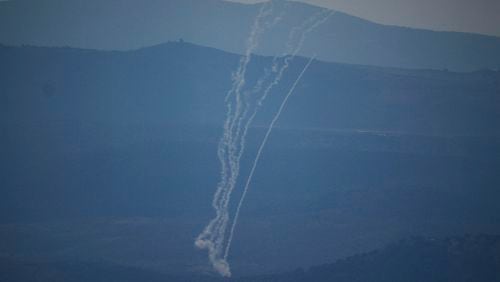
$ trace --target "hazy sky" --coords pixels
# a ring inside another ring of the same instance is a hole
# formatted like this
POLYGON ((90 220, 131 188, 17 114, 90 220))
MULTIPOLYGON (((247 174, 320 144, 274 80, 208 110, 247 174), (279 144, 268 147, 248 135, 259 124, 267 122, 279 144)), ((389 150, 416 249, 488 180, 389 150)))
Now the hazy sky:
MULTIPOLYGON (((500 0, 301 0, 299 1, 321 6, 328 7, 380 23, 386 24, 407 26, 421 28, 436 30, 445 30, 471 32, 500 36, 500 0)), ((259 0, 230 0, 233 1, 247 3, 262 2, 259 0)))
MULTIPOLYGON (((456 31, 479 33, 497 36, 500 36, 500 0, 292 0, 330 8, 376 22, 384 24, 405 26, 435 30, 456 31)), ((224 0, 233 2, 250 3, 262 2, 265 0, 224 0)))

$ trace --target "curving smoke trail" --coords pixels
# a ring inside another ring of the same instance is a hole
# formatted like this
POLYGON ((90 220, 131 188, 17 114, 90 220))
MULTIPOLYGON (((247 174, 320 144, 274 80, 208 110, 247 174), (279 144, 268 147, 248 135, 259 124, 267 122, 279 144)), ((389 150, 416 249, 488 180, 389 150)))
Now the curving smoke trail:
POLYGON ((199 248, 208 250, 209 259, 215 269, 223 276, 230 276, 231 274, 229 265, 222 255, 224 239, 229 218, 228 211, 228 205, 231 192, 234 187, 234 183, 238 176, 239 168, 239 164, 236 164, 232 155, 233 132, 236 122, 242 113, 241 91, 245 84, 245 78, 247 67, 251 60, 251 55, 258 45, 258 40, 264 29, 270 25, 262 24, 263 19, 271 15, 273 6, 271 2, 266 2, 261 7, 258 14, 255 19, 247 43, 245 53, 240 60, 237 70, 232 76, 233 82, 232 86, 226 95, 225 99, 227 111, 223 129, 223 136, 219 143, 217 153, 221 166, 221 179, 217 186, 212 203, 212 205, 216 212, 216 216, 209 223, 195 240, 195 245, 199 248))
POLYGON ((229 219, 229 202, 239 176, 240 168, 240 161, 244 151, 248 129, 260 107, 274 86, 279 83, 290 62, 300 50, 308 33, 325 21, 332 13, 327 10, 316 14, 291 31, 286 46, 286 50, 281 57, 275 56, 270 70, 266 70, 265 74, 258 80, 252 90, 242 94, 242 90, 245 88, 247 67, 251 61, 252 55, 258 46, 260 37, 264 31, 270 28, 281 20, 284 10, 276 17, 269 19, 273 14, 273 1, 263 3, 252 25, 250 33, 246 43, 246 49, 239 62, 237 69, 232 75, 232 85, 225 98, 226 108, 226 116, 223 128, 223 135, 218 144, 217 155, 221 165, 220 180, 213 198, 212 205, 215 211, 215 216, 198 236, 195 241, 195 247, 208 250, 208 256, 213 268, 223 276, 230 277, 231 273, 227 258, 240 210, 262 151, 273 127, 288 99, 300 79, 309 66, 313 59, 310 60, 284 100, 280 109, 271 124, 259 150, 242 195, 238 204, 225 249, 224 245, 229 219), (249 101, 250 97, 263 91, 253 108, 249 101), (270 78, 272 81, 265 85, 270 78))
POLYGON ((311 64, 315 57, 312 57, 305 66, 294 83, 282 102, 276 114, 271 122, 258 150, 248 177, 245 184, 242 195, 238 204, 235 215, 229 239, 226 248, 224 257, 226 260, 230 249, 235 228, 237 225, 239 214, 250 185, 255 171, 261 155, 263 150, 272 131, 276 122, 279 118, 283 110, 287 103, 290 96, 294 91, 298 83, 311 64))
MULTIPOLYGON (((273 64, 271 68, 271 72, 276 74, 273 81, 267 86, 258 101, 244 127, 240 141, 240 151, 238 156, 238 160, 242 157, 245 147, 246 136, 249 128, 255 117, 258 111, 274 86, 276 86, 280 81, 284 73, 289 66, 290 62, 297 54, 301 50, 307 34, 326 21, 335 12, 330 10, 324 10, 312 16, 298 27, 296 27, 290 32, 288 41, 286 45, 286 50, 282 56, 285 57, 284 62, 280 67, 278 58, 276 55, 273 59, 273 64), (294 48, 293 44, 294 36, 300 31, 298 41, 294 48)), ((245 199, 247 187, 245 189, 240 199, 230 232, 224 255, 224 258, 227 259, 237 223, 241 206, 245 199)), ((261 86, 268 77, 270 72, 269 71, 258 81, 256 86, 252 92, 260 92, 261 86)))
MULTIPOLYGON (((288 37, 285 52, 280 56, 274 56, 273 58, 271 70, 266 70, 264 75, 258 80, 255 87, 249 94, 256 94, 260 92, 267 79, 273 74, 275 75, 274 79, 266 88, 254 107, 253 112, 243 128, 243 132, 241 132, 243 119, 247 116, 247 112, 239 118, 235 139, 240 141, 240 149, 237 158, 238 162, 243 153, 248 129, 259 109, 270 92, 280 81, 284 73, 289 66, 290 63, 301 49, 305 40, 307 34, 326 21, 334 12, 330 10, 322 10, 312 16, 301 24, 300 26, 293 28, 288 37), (300 31, 297 44, 293 45, 294 37, 300 31), (280 58, 284 58, 284 63, 280 67, 280 58)), ((247 105, 246 109, 247 111, 250 107, 248 100, 246 104, 247 105)), ((235 142, 233 146, 236 147, 235 142)))

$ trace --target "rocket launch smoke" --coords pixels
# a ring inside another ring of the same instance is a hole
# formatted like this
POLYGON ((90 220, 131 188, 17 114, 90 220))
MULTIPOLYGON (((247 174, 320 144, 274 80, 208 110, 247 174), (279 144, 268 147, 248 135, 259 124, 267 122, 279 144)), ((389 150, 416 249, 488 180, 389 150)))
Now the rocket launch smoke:
POLYGON ((281 20, 283 12, 273 17, 274 2, 270 1, 262 4, 251 28, 250 34, 247 40, 246 49, 239 62, 237 70, 232 76, 233 83, 225 98, 226 106, 226 117, 223 128, 223 134, 218 146, 217 153, 221 166, 220 179, 212 203, 216 215, 198 236, 195 241, 195 245, 201 249, 207 249, 210 262, 216 271, 223 276, 231 276, 230 266, 227 260, 239 214, 254 173, 263 150, 275 123, 278 119, 293 91, 314 58, 310 59, 285 97, 278 111, 272 121, 260 146, 237 207, 227 242, 225 238, 229 221, 229 204, 232 193, 237 183, 240 171, 240 161, 245 149, 246 137, 249 128, 258 110, 271 91, 280 81, 290 62, 300 50, 308 33, 328 19, 332 12, 328 10, 324 10, 312 16, 290 32, 285 52, 280 56, 273 57, 271 69, 265 71, 264 75, 257 81, 251 91, 247 91, 242 95, 246 82, 246 72, 254 51, 258 46, 259 40, 262 34, 281 20), (250 103, 250 98, 262 92, 254 104, 250 103))
MULTIPOLYGON (((245 146, 246 135, 250 125, 255 117, 258 110, 274 86, 276 86, 280 81, 285 71, 288 67, 291 59, 293 59, 302 47, 306 35, 326 20, 332 15, 332 11, 327 11, 328 13, 321 12, 317 15, 313 15, 310 19, 305 22, 298 28, 294 28, 290 34, 287 44, 287 49, 283 57, 285 57, 283 65, 279 68, 278 58, 274 56, 272 70, 275 70, 277 73, 274 80, 267 87, 262 95, 258 100, 252 114, 245 125, 241 142, 239 159, 243 153, 245 146), (293 37, 297 31, 301 31, 298 43, 294 49, 291 44, 293 37), (291 54, 291 57, 286 55, 291 54)), ((247 193, 248 188, 254 173, 255 167, 253 167, 249 175, 239 202, 230 231, 228 241, 224 255, 224 258, 227 259, 231 245, 241 208, 247 193)), ((257 164, 262 150, 266 143, 270 133, 264 137, 260 150, 259 148, 254 166, 257 164)), ((283 106, 285 105, 289 95, 294 91, 292 90, 285 98, 283 106)), ((272 122, 268 128, 272 130, 274 123, 272 122)), ((302 72, 298 80, 294 83, 298 83, 303 74, 302 72)), ((278 118, 281 113, 282 109, 280 109, 277 114, 278 118)), ((305 71, 309 67, 309 63, 304 70, 305 71)), ((295 85, 291 88, 294 89, 295 85)))
POLYGON ((241 91, 245 83, 245 76, 248 63, 250 62, 252 53, 258 45, 258 41, 263 29, 262 21, 272 13, 272 2, 267 2, 262 5, 256 18, 252 26, 250 35, 247 41, 247 47, 245 53, 240 60, 237 71, 233 75, 233 83, 225 98, 227 110, 223 136, 219 143, 217 154, 221 164, 221 179, 217 187, 212 204, 216 212, 216 216, 209 223, 195 241, 195 245, 200 248, 208 250, 209 259, 216 271, 225 276, 231 276, 229 265, 222 255, 224 239, 229 218, 228 207, 230 196, 236 182, 239 171, 239 166, 232 155, 234 154, 233 137, 234 126, 241 113, 241 91))
POLYGON ((316 58, 312 57, 308 62, 298 77, 285 97, 276 114, 270 124, 258 150, 249 175, 245 184, 244 188, 243 193, 238 204, 232 226, 230 232, 230 234, 226 248, 224 257, 226 260, 230 249, 235 228, 236 227, 240 211, 246 195, 247 193, 256 168, 263 150, 272 131, 283 110, 287 103, 290 96, 294 91, 298 83, 301 79, 304 74, 307 70, 312 62, 316 58))

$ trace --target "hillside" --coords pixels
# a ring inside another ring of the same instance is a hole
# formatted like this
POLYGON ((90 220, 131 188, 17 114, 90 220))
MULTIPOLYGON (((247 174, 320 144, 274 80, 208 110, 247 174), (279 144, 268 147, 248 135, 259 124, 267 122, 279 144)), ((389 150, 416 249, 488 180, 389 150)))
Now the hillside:
MULTIPOLYGON (((236 66, 239 56, 187 43, 174 42, 135 51, 123 52, 108 52, 68 48, 0 47, 0 59, 4 62, 0 68, 2 95, 2 120, 20 123, 27 121, 43 121, 88 122, 134 124, 145 122, 157 124, 183 124, 220 126, 224 115, 223 98, 230 85, 230 74, 236 66)), ((305 76, 286 112, 280 121, 279 126, 293 128, 336 129, 395 132, 435 135, 498 135, 500 131, 497 125, 500 119, 500 72, 486 71, 467 73, 458 73, 443 71, 413 71, 389 68, 378 68, 327 63, 315 61, 305 76)), ((266 125, 278 104, 306 62, 303 58, 296 58, 281 82, 275 89, 256 121, 256 125, 266 125)), ((259 78, 270 65, 270 57, 256 57, 251 63, 249 71, 249 85, 259 78)))
MULTIPOLYGON (((211 273, 205 254, 194 249, 193 239, 213 213, 210 203, 219 172, 216 150, 224 114, 224 96, 230 84, 230 74, 237 64, 239 56, 209 48, 177 42, 134 51, 116 52, 64 48, 0 47, 0 162, 0 253, 18 258, 57 261, 102 261, 168 274, 211 273)), ((381 247, 388 243, 414 235, 441 237, 469 233, 497 234, 500 230, 499 183, 499 73, 491 71, 460 73, 441 71, 418 71, 345 65, 315 61, 298 86, 269 141, 255 176, 255 181, 242 212, 231 255, 234 272, 240 275, 287 272, 298 267, 309 267, 381 247)), ((247 150, 242 160, 242 176, 246 174, 270 117, 306 62, 304 58, 296 58, 280 84, 265 103, 249 133, 247 150)), ((272 58, 255 57, 248 71, 250 82, 259 77, 272 58)))
POLYGON ((231 279, 222 279, 206 275, 194 275, 174 276, 148 271, 138 268, 127 267, 101 262, 46 262, 26 261, 0 258, 0 279, 11 282, 52 281, 76 282, 93 281, 97 282, 122 281, 127 282, 152 281, 169 281, 173 282, 190 281, 209 281, 268 282, 330 281, 349 282, 355 281, 364 282, 420 281, 439 282, 449 281, 460 282, 465 281, 488 282, 500 281, 500 236, 477 235, 479 236, 454 237, 443 239, 419 238, 418 237, 407 239, 368 253, 359 254, 340 260, 335 263, 312 267, 306 270, 298 269, 293 272, 281 274, 243 277, 231 279))
MULTIPOLYGON (((0 43, 11 45, 66 46, 81 48, 115 50, 137 49, 179 39, 236 53, 243 53, 250 27, 259 9, 260 5, 246 5, 216 0, 150 0, 145 2, 134 0, 108 0, 102 1, 68 0, 16 0, 0 3, 0 43)), ((467 71, 500 68, 500 38, 490 36, 453 32, 438 32, 377 24, 339 12, 331 16, 326 22, 310 33, 300 54, 309 57, 316 53, 320 60, 353 64, 410 68, 467 71)), ((257 51, 261 55, 282 54, 291 29, 298 26, 312 15, 318 12, 320 8, 295 2, 275 1, 274 16, 283 15, 282 20, 265 34, 257 51)))
POLYGON ((331 264, 313 267, 305 271, 300 270, 284 275, 267 276, 245 279, 240 281, 267 281, 271 282, 286 281, 330 281, 347 282, 358 281, 362 282, 419 281, 439 282, 448 281, 480 281, 489 282, 500 281, 500 236, 479 235, 475 236, 457 237, 442 239, 421 238, 417 237, 394 243, 382 249, 346 258, 331 264))

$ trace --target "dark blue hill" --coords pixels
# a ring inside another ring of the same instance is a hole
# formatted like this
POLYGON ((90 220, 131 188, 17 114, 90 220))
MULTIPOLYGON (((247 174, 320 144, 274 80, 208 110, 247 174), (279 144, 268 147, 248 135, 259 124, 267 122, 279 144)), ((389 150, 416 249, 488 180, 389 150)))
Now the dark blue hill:
MULTIPOLYGON (((141 48, 183 38, 187 41, 236 53, 243 53, 250 26, 259 9, 259 5, 246 5, 215 0, 151 0, 147 1, 127 0, 111 0, 99 1, 77 0, 66 1, 58 0, 18 0, 0 3, 0 43, 17 45, 26 44, 42 46, 67 46, 93 49, 126 50, 141 48)), ((321 60, 356 64, 410 68, 425 68, 467 71, 500 68, 500 38, 491 36, 453 32, 439 32, 378 24, 342 13, 336 13, 326 22, 308 36, 301 54, 309 57, 316 53, 321 60)), ((262 38, 258 53, 265 55, 282 54, 289 32, 321 8, 295 2, 276 1, 275 15, 284 11, 284 18, 262 38)))

